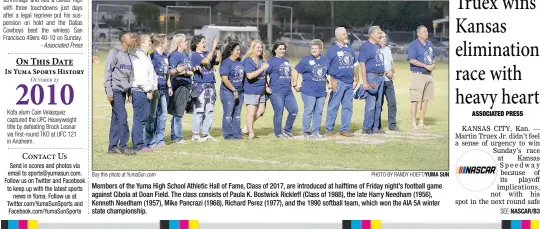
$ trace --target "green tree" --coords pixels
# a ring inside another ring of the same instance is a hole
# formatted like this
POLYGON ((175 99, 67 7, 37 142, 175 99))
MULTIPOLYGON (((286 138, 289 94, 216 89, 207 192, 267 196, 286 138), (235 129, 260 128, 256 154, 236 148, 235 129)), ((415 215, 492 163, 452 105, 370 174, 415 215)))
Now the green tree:
POLYGON ((139 26, 146 27, 150 28, 153 32, 157 32, 157 31, 161 30, 159 21, 160 13, 159 7, 151 3, 141 2, 143 3, 138 3, 133 6, 132 11, 135 16, 139 26))
POLYGON ((442 12, 443 15, 441 16, 444 17, 449 16, 449 2, 445 1, 436 1, 434 2, 428 2, 428 8, 435 12, 442 12))
MULTIPOLYGON (((372 23, 391 30, 406 30, 413 29, 420 24, 430 25, 432 20, 443 17, 443 11, 448 9, 448 2, 418 2, 384 1, 377 2, 369 1, 334 1, 334 16, 335 26, 346 26, 361 27, 372 23)), ((295 20, 298 20, 300 24, 313 24, 317 26, 330 26, 331 22, 330 1, 325 1, 321 2, 315 1, 302 1, 298 2, 279 3, 294 7, 295 20)))

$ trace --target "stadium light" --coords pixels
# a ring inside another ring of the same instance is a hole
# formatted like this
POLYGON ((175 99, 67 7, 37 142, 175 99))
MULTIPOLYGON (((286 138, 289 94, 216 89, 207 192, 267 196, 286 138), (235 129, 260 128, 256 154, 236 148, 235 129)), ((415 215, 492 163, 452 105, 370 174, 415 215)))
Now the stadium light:
MULTIPOLYGON (((96 7, 96 14, 97 14, 99 13, 99 7, 101 6, 118 7, 125 7, 129 9, 128 18, 128 24, 127 31, 130 31, 131 19, 132 7, 129 5, 124 5, 106 4, 97 4, 96 7)), ((98 23, 98 19, 99 17, 100 16, 96 15, 95 24, 96 26, 98 23)), ((94 29, 95 28, 92 28, 92 32, 94 29)))
POLYGON ((168 34, 168 24, 169 16, 168 12, 169 8, 186 8, 199 9, 203 8, 204 9, 209 9, 209 25, 213 24, 212 23, 211 18, 212 12, 211 7, 207 6, 166 6, 166 11, 165 30, 165 34, 168 34))
MULTIPOLYGON (((276 5, 272 4, 273 7, 275 7, 289 9, 291 11, 290 20, 290 38, 292 42, 292 35, 293 13, 294 9, 292 7, 286 6, 276 5)), ((259 28, 259 9, 261 5, 266 5, 262 3, 258 3, 257 6, 257 28, 259 28)), ((273 20, 273 18, 268 19, 271 20, 273 20)))

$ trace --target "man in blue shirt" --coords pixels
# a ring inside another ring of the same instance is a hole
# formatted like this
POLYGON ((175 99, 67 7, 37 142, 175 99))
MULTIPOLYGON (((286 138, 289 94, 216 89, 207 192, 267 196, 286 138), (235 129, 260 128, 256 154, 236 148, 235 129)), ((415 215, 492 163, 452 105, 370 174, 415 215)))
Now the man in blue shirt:
POLYGON ((365 42, 361 45, 358 59, 360 64, 363 84, 362 88, 368 92, 370 85, 374 85, 375 93, 367 93, 364 115, 363 129, 362 134, 372 134, 385 133, 379 127, 380 116, 381 114, 385 70, 384 61, 384 56, 380 47, 379 44, 381 36, 381 29, 377 26, 372 26, 369 30, 369 40, 365 42))
MULTIPOLYGON (((381 38, 379 44, 384 57, 385 74, 384 78, 383 89, 383 93, 382 106, 384 106, 385 97, 388 104, 388 126, 389 130, 394 131, 398 131, 396 120, 397 113, 395 92, 393 80, 394 78, 395 68, 392 53, 390 47, 386 46, 388 40, 385 32, 381 30, 381 38)), ((379 117, 379 128, 381 128, 381 120, 379 117)))
POLYGON ((413 129, 425 128, 424 119, 426 113, 428 101, 434 99, 434 88, 432 72, 435 67, 435 56, 431 42, 427 41, 428 37, 428 32, 425 26, 422 25, 417 27, 417 39, 410 44, 408 48, 408 59, 410 63, 410 69, 412 73, 410 93, 411 107, 411 116, 413 129), (422 103, 421 108, 419 121, 417 126, 416 120, 416 116, 418 103, 422 103))
POLYGON ((332 77, 329 77, 332 92, 331 92, 328 104, 326 123, 326 136, 333 136, 333 131, 340 103, 342 105, 340 133, 341 136, 350 137, 354 136, 349 131, 352 116, 353 106, 354 90, 358 83, 358 65, 354 51, 348 44, 346 28, 340 27, 335 30, 336 43, 329 48, 324 57, 329 61, 329 67, 328 74, 332 77))

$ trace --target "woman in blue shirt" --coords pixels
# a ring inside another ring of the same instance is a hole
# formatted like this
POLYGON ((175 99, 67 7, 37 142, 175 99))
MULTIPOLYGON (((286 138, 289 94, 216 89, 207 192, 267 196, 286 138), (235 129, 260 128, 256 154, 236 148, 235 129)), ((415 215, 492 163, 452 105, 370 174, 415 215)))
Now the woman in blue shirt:
POLYGON ((304 110, 303 114, 302 127, 304 133, 304 137, 309 138, 313 137, 320 138, 324 136, 320 134, 320 130, 324 105, 327 93, 327 88, 330 88, 327 79, 327 74, 329 66, 328 60, 321 56, 323 48, 323 41, 316 39, 310 43, 311 49, 311 55, 302 58, 296 66, 296 71, 300 74, 302 74, 302 81, 301 94, 304 105, 304 110))
POLYGON ((231 42, 226 47, 223 53, 223 60, 221 64, 219 72, 222 79, 222 82, 220 92, 220 96, 223 107, 222 134, 225 140, 238 139, 242 139, 240 116, 241 114, 241 109, 243 102, 243 89, 244 71, 240 57, 240 45, 236 42, 231 42))
POLYGON ((206 38, 202 35, 195 35, 191 42, 191 51, 192 49, 191 59, 192 65, 196 67, 196 71, 194 72, 192 90, 192 96, 197 98, 194 108, 193 117, 192 141, 205 141, 207 140, 216 141, 216 139, 210 135, 210 130, 214 114, 214 106, 216 99, 215 81, 214 66, 218 65, 221 60, 221 53, 217 46, 217 40, 213 37, 211 50, 205 52, 206 46, 206 38))
POLYGON ((295 88, 296 92, 300 90, 300 88, 297 84, 297 77, 298 73, 296 71, 291 74, 291 67, 288 61, 289 60, 285 58, 286 46, 283 42, 276 42, 272 49, 272 56, 268 61, 269 67, 267 71, 270 77, 269 84, 269 88, 271 92, 270 97, 274 112, 274 133, 277 138, 288 138, 292 137, 292 128, 298 112, 298 107, 296 99, 291 88, 291 86, 295 88), (287 108, 288 114, 284 128, 282 132, 282 121, 284 108, 287 108))
POLYGON ((254 122, 264 114, 266 102, 266 93, 265 89, 267 85, 266 78, 266 71, 269 66, 264 59, 263 45, 261 41, 255 39, 251 44, 245 56, 244 55, 243 65, 246 76, 244 83, 244 102, 247 108, 247 116, 246 120, 247 130, 242 132, 247 132, 250 140, 256 138, 254 131, 254 122))
POLYGON ((185 113, 191 94, 191 86, 194 67, 193 69, 190 58, 184 53, 188 48, 188 42, 186 36, 183 34, 176 34, 172 39, 169 52, 170 76, 168 79, 167 85, 169 89, 169 93, 172 93, 168 106, 168 111, 173 117, 171 121, 171 142, 175 143, 186 144, 182 133, 182 118, 185 113))
POLYGON ((168 45, 167 37, 163 34, 153 35, 150 37, 154 50, 150 55, 154 70, 158 76, 157 89, 153 97, 150 112, 150 119, 146 126, 146 141, 147 147, 152 147, 150 148, 165 146, 165 125, 167 117, 167 108, 169 92, 167 85, 167 78, 169 71, 169 66, 166 49, 168 45))

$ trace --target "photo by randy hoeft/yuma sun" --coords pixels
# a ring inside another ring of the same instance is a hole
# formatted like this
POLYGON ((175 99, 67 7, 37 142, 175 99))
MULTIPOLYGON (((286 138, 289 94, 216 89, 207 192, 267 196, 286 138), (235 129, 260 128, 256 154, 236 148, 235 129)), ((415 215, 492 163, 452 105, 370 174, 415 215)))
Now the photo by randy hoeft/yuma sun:
POLYGON ((435 2, 342 2, 338 1, 296 2, 273 2, 267 11, 265 3, 247 1, 207 2, 166 1, 152 2, 132 1, 128 2, 94 1, 92 10, 93 48, 93 170, 432 170, 448 170, 448 84, 448 5, 435 2))

